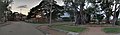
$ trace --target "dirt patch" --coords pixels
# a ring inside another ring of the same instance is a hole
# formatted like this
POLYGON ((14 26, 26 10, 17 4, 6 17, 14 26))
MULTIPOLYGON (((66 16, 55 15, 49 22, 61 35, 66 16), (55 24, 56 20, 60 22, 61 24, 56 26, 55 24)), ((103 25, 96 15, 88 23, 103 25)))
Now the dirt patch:
POLYGON ((86 27, 89 29, 86 31, 81 33, 81 35, 120 35, 120 34, 110 34, 106 33, 103 31, 101 30, 106 27, 101 27, 97 26, 99 27, 86 27))
POLYGON ((41 30, 45 30, 51 35, 66 35, 66 33, 57 31, 55 30, 50 29, 48 26, 41 26, 37 28, 41 30))
POLYGON ((86 27, 89 29, 85 32, 81 33, 81 35, 107 35, 107 34, 101 31, 101 28, 103 27, 86 27))

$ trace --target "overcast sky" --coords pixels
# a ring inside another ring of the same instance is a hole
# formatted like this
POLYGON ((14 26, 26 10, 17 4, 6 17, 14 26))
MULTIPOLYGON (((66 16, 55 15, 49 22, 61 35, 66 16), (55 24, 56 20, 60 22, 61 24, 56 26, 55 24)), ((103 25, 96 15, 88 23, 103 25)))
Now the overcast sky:
MULTIPOLYGON (((21 13, 26 14, 27 15, 29 11, 32 7, 34 7, 39 4, 42 0, 14 0, 13 4, 12 5, 12 11, 15 12, 19 12, 20 14, 20 8, 17 8, 17 7, 25 5, 27 5, 27 8, 22 8, 21 13)), ((58 5, 60 5, 60 6, 65 4, 61 1, 63 0, 56 0, 58 5)))

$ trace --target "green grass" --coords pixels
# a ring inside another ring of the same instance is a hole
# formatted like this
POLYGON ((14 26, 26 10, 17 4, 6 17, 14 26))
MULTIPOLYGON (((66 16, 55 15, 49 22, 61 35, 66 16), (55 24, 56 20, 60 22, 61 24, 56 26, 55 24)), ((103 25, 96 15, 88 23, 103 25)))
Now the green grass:
POLYGON ((104 28, 103 31, 107 33, 120 33, 120 28, 104 28))
POLYGON ((55 25, 51 27, 59 29, 66 31, 73 32, 81 32, 85 31, 86 28, 78 27, 73 27, 60 25, 55 25))

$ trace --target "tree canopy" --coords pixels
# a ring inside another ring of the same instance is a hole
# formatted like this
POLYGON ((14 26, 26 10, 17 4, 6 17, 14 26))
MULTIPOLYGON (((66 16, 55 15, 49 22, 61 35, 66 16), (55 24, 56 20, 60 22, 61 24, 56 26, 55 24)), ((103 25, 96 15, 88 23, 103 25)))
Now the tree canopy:
POLYGON ((27 15, 28 19, 31 18, 37 17, 35 16, 41 14, 38 12, 42 12, 44 14, 42 15, 48 18, 49 18, 51 10, 50 12, 50 10, 51 8, 53 12, 52 13, 52 19, 56 19, 57 18, 61 16, 59 15, 63 15, 63 10, 62 12, 63 7, 56 4, 56 1, 53 1, 51 6, 50 2, 51 3, 52 2, 45 1, 43 0, 40 4, 36 6, 31 9, 28 16, 27 15), (52 7, 52 8, 49 7, 53 6, 52 7), (40 14, 37 14, 38 13, 40 14))
POLYGON ((14 2, 11 0, 0 0, 0 18, 1 20, 4 16, 5 18, 5 12, 9 11, 9 13, 11 13, 10 9, 8 7, 11 2, 14 2))
POLYGON ((98 21, 99 22, 104 19, 106 23, 111 23, 116 24, 119 14, 120 8, 119 10, 120 6, 120 0, 63 0, 63 1, 65 5, 64 6, 60 6, 56 4, 58 2, 54 1, 53 2, 45 1, 43 0, 40 4, 35 7, 32 8, 29 13, 28 18, 36 17, 36 14, 37 16, 39 12, 42 12, 44 14, 42 15, 48 18, 50 17, 50 12, 52 12, 52 19, 54 19, 60 17, 61 14, 62 16, 64 12, 66 12, 70 14, 70 16, 74 17, 75 19, 75 23, 78 24, 85 24, 90 22, 91 21, 93 20, 90 20, 96 18, 98 21), (110 20, 111 17, 114 17, 112 18, 113 22, 110 22, 111 18, 110 20), (50 11, 51 10, 53 11, 50 11))
MULTIPOLYGON (((70 8, 70 7, 73 7, 72 10, 76 10, 72 12, 75 12, 76 15, 76 21, 75 22, 76 22, 76 24, 83 24, 91 20, 90 20, 92 18, 91 16, 96 16, 97 17, 97 16, 103 16, 99 14, 103 14, 105 16, 105 19, 106 19, 106 23, 110 23, 110 18, 112 16, 113 17, 113 20, 114 22, 111 23, 115 24, 118 18, 119 15, 119 7, 120 5, 119 4, 120 2, 119 2, 120 0, 64 0, 65 6, 66 6, 66 8, 70 8), (76 13, 75 11, 77 11, 76 13), (97 15, 98 13, 99 15, 97 15)), ((69 12, 70 12, 70 11, 69 12)), ((98 18, 99 18, 99 17, 98 18)))

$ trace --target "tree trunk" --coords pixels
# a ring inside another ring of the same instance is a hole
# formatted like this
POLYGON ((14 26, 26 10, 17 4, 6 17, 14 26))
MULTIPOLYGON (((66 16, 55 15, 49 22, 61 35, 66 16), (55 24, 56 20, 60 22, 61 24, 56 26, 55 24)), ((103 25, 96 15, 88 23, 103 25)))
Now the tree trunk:
POLYGON ((86 17, 84 12, 83 11, 84 7, 84 3, 83 2, 80 6, 80 11, 78 15, 77 13, 77 19, 76 24, 85 24, 85 19, 86 17))
POLYGON ((117 24, 116 23, 117 17, 116 16, 116 12, 114 12, 113 21, 113 25, 117 24))
POLYGON ((117 20, 118 20, 119 12, 120 11, 118 11, 114 13, 114 16, 113 21, 114 25, 118 25, 117 20))
POLYGON ((87 17, 86 23, 89 23, 91 18, 91 15, 87 14, 86 19, 87 17))
POLYGON ((116 9, 117 5, 116 3, 115 8, 115 9, 113 17, 113 26, 115 26, 119 15, 118 16, 119 12, 118 10, 116 13, 117 7, 116 9))
POLYGON ((109 19, 110 21, 110 16, 107 11, 106 16, 106 23, 110 24, 108 23, 110 23, 109 19))

